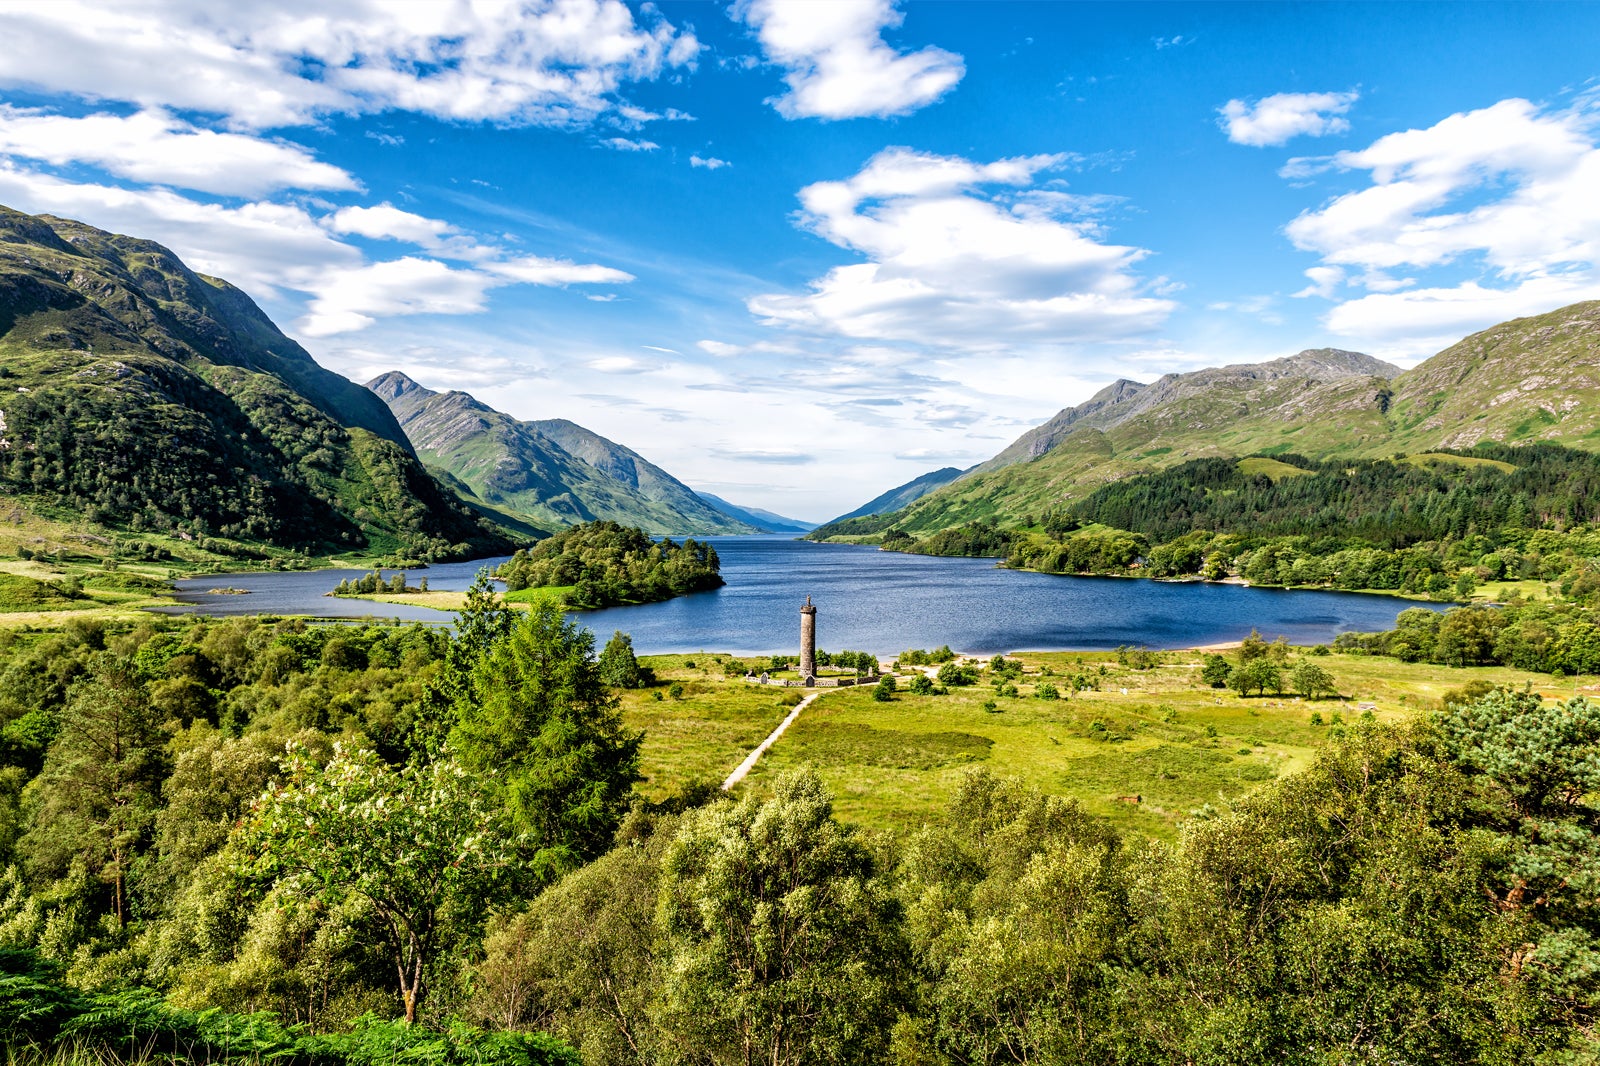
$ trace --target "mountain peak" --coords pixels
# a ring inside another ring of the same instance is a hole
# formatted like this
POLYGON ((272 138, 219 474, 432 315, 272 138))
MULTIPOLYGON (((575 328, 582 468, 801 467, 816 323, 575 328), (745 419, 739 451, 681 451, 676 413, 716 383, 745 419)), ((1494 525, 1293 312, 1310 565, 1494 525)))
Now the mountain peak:
POLYGON ((1333 348, 1305 349, 1295 355, 1279 361, 1308 374, 1357 375, 1387 377, 1396 377, 1403 371, 1397 366, 1363 353, 1333 348))
POLYGON ((436 394, 425 388, 402 372, 390 370, 366 383, 365 387, 377 395, 387 403, 410 396, 420 399, 427 399, 436 394))
POLYGON ((366 387, 389 406, 423 460, 441 469, 491 506, 502 508, 540 524, 559 528, 600 518, 643 527, 653 533, 705 535, 755 532, 754 526, 712 507, 680 482, 638 454, 568 420, 523 421, 490 407, 468 393, 454 390, 442 393, 428 390, 403 373, 394 370, 370 380, 366 387))

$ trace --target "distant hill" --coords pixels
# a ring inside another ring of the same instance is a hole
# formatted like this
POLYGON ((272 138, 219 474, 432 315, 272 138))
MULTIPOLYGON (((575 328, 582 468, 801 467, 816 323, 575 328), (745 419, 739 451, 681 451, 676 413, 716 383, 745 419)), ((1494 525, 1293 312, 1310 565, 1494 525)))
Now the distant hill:
POLYGON ((962 476, 963 471, 953 467, 946 467, 921 475, 910 481, 887 491, 854 510, 831 520, 830 524, 842 522, 855 518, 883 514, 900 510, 916 500, 962 476))
POLYGON ((739 507, 711 493, 696 490, 698 496, 723 514, 756 527, 766 532, 804 534, 816 528, 816 524, 786 517, 764 509, 739 507))
POLYGON ((367 383, 367 388, 387 405, 424 462, 463 485, 482 502, 555 530, 586 522, 604 519, 657 534, 692 535, 755 533, 758 529, 711 506, 675 478, 636 453, 567 420, 522 421, 490 407, 466 393, 430 391, 400 372, 389 372, 367 383))
POLYGON ((196 274, 161 244, 103 231, 75 221, 0 208, 0 490, 31 511, 86 519, 104 528, 199 545, 223 555, 248 556, 269 548, 316 554, 357 550, 429 558, 497 553, 514 547, 506 531, 486 522, 427 474, 389 410, 359 386, 323 368, 275 326, 244 293, 222 280, 196 274))
POLYGON ((1195 459, 1293 453, 1313 458, 1414 454, 1490 441, 1512 444, 1551 441, 1591 450, 1600 447, 1600 302, 1589 302, 1510 322, 1473 335, 1407 371, 1360 353, 1315 348, 1284 359, 1167 375, 1150 384, 1118 380, 1081 405, 1065 409, 965 475, 894 512, 823 526, 811 536, 872 536, 894 527, 923 535, 985 518, 1023 526, 1114 481, 1195 459))

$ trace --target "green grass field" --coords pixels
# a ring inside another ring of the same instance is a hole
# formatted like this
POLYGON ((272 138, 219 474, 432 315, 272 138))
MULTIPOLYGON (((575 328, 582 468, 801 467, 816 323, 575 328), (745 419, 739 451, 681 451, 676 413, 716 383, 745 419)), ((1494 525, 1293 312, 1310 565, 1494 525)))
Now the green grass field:
POLYGON ((719 784, 803 698, 803 690, 756 686, 724 675, 729 656, 702 653, 690 655, 650 656, 640 659, 656 671, 662 683, 653 689, 622 692, 622 712, 629 727, 645 730, 642 767, 646 780, 639 788, 653 801, 676 794, 692 781, 719 784), (683 698, 673 699, 665 694, 668 686, 675 681, 683 685, 683 698))
MULTIPOLYGON (((1315 660, 1337 679, 1343 699, 1309 702, 1293 697, 1244 698, 1199 683, 1199 652, 1164 652, 1162 665, 1143 671, 1120 665, 1113 654, 1103 653, 1027 653, 1017 698, 998 698, 988 683, 921 698, 901 690, 888 704, 873 700, 871 688, 829 690, 808 707, 738 789, 765 795, 777 774, 805 765, 816 770, 834 793, 839 816, 863 826, 888 829, 913 827, 944 809, 967 768, 982 766, 1078 801, 1128 832, 1165 838, 1195 809, 1223 806, 1266 782, 1304 766, 1335 729, 1334 714, 1347 726, 1369 710, 1378 720, 1394 722, 1437 706, 1442 694, 1480 679, 1492 684, 1531 685, 1551 698, 1600 691, 1596 678, 1553 679, 1504 668, 1452 668, 1362 656, 1331 655, 1315 660), (1040 681, 1061 684, 1075 673, 1090 676, 1100 688, 1052 702, 1030 697, 1040 681)), ((677 680, 685 685, 684 699, 656 701, 651 691, 627 693, 623 710, 630 724, 644 730, 645 794, 662 799, 693 778, 719 782, 786 714, 803 690, 762 689, 725 677, 717 656, 648 657, 664 684, 677 680)))
POLYGON ((1259 457, 1241 459, 1238 464, 1239 470, 1247 476, 1265 475, 1275 482, 1285 477, 1293 477, 1310 475, 1311 471, 1285 463, 1275 459, 1259 457))

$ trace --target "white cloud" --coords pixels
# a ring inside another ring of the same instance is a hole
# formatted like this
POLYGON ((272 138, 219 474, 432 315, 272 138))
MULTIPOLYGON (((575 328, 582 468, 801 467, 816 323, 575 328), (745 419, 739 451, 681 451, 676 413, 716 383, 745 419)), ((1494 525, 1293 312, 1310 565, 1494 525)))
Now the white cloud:
POLYGON ((307 336, 320 337, 363 329, 373 324, 376 316, 474 313, 484 310, 486 291, 496 283, 494 278, 479 271, 454 269, 436 260, 408 257, 397 260, 373 263, 358 269, 332 271, 319 287, 306 315, 297 326, 307 336))
POLYGON ((703 157, 693 154, 690 160, 692 167, 714 170, 731 165, 728 161, 713 157, 703 157))
POLYGON ((1317 296, 1327 299, 1333 299, 1338 286, 1344 283, 1346 276, 1345 271, 1339 267, 1324 266, 1309 268, 1303 272, 1312 284, 1293 294, 1293 298, 1306 298, 1312 296, 1317 296))
POLYGON ((645 139, 633 139, 617 137, 600 140, 601 145, 615 150, 632 152, 651 151, 659 149, 659 144, 645 139))
POLYGON ((1281 93, 1266 97, 1253 103, 1240 99, 1232 99, 1219 109, 1219 126, 1226 131, 1230 142, 1259 147, 1281 145, 1296 136, 1317 136, 1347 132, 1350 128, 1348 120, 1342 117, 1359 98, 1358 91, 1339 93, 1281 93))
POLYGON ((449 223, 402 210, 386 202, 373 207, 351 207, 341 209, 325 219, 324 224, 333 232, 412 243, 437 256, 473 262, 482 270, 504 280, 544 286, 564 286, 574 284, 618 284, 634 281, 634 276, 624 271, 598 264, 580 264, 568 260, 530 256, 509 256, 504 249, 476 242, 449 223))
POLYGON ((477 313, 485 308, 484 295, 491 288, 518 283, 550 286, 627 283, 634 276, 611 267, 530 256, 505 257, 501 249, 476 245, 447 224, 382 204, 374 208, 346 208, 320 219, 299 206, 259 202, 228 206, 200 202, 164 189, 129 190, 113 186, 77 183, 0 162, 0 202, 24 211, 80 219, 101 228, 153 240, 170 248, 191 269, 227 280, 257 299, 279 297, 284 289, 311 296, 308 314, 296 324, 302 334, 319 337, 366 328, 382 315, 477 313), (435 260, 409 256, 389 262, 367 263, 358 249, 335 238, 333 232, 405 241, 475 262, 476 269, 457 270, 435 260))
POLYGON ((784 117, 836 119, 905 115, 936 101, 958 83, 966 72, 960 56, 931 45, 914 52, 901 53, 883 41, 883 31, 904 21, 893 0, 745 0, 736 6, 733 14, 755 30, 768 60, 786 70, 784 79, 790 91, 773 102, 784 117))
POLYGON ((1583 105, 1556 112, 1515 98, 1479 110, 1452 115, 1430 127, 1389 134, 1363 150, 1339 152, 1329 162, 1340 171, 1365 171, 1371 183, 1299 215, 1285 230, 1297 247, 1321 256, 1323 275, 1309 274, 1319 295, 1332 295, 1318 278, 1333 278, 1336 269, 1370 294, 1336 305, 1326 323, 1344 335, 1397 343, 1409 335, 1418 344, 1488 326, 1509 316, 1546 311, 1566 302, 1600 297, 1600 149, 1596 142, 1596 116, 1583 105))
POLYGON ((983 186, 1028 187, 1039 173, 1063 162, 1060 156, 1016 157, 986 164, 892 147, 878 154, 853 178, 809 185, 800 192, 803 225, 838 246, 863 254, 868 261, 834 268, 802 294, 764 294, 747 301, 751 311, 768 323, 857 338, 989 351, 1020 343, 1100 340, 1137 334, 1158 326, 1176 305, 1144 295, 1131 267, 1146 254, 1141 249, 1100 243, 1089 232, 1092 226, 1054 212, 1052 203, 1023 195, 983 192, 983 186))
POLYGON ((635 276, 621 270, 597 264, 581 264, 559 259, 551 259, 532 256, 523 256, 509 259, 482 262, 482 268, 505 278, 520 282, 544 286, 563 286, 573 284, 607 284, 632 282, 635 276))
POLYGON ((636 358, 632 356, 617 355, 594 359, 584 364, 590 369, 602 373, 616 375, 634 375, 648 373, 660 369, 660 364, 636 358))
POLYGON ((360 184, 342 169, 316 160, 308 149, 288 142, 198 128, 157 109, 124 116, 105 113, 71 117, 35 109, 22 109, 0 104, 0 154, 39 160, 58 166, 81 162, 97 166, 118 177, 224 195, 251 197, 280 189, 357 190, 360 184))
POLYGON ((440 220, 432 219, 396 208, 387 202, 371 207, 357 206, 342 208, 326 219, 325 224, 332 232, 357 235, 373 239, 390 239, 431 247, 456 233, 455 227, 440 220))
POLYGON ((329 270, 359 267, 362 257, 356 249, 333 238, 304 207, 255 202, 233 207, 203 203, 164 189, 130 190, 114 186, 73 182, 0 162, 0 202, 29 213, 46 213, 84 221, 101 228, 159 242, 174 251, 192 269, 230 281, 257 299, 274 297, 280 289, 312 291, 329 270))
POLYGON ((738 345, 708 339, 697 342, 697 347, 711 355, 723 358, 730 358, 741 354, 745 349, 738 345))
POLYGON ((14 0, 0 7, 0 84, 221 115, 240 127, 267 128, 313 123, 319 115, 409 110, 444 118, 562 126, 584 123, 619 106, 615 95, 624 83, 650 79, 693 64, 701 47, 692 34, 673 27, 647 5, 642 21, 620 0, 524 0, 512 2, 387 3, 373 0, 217 5, 209 0, 123 0, 113 6, 88 0, 14 0))

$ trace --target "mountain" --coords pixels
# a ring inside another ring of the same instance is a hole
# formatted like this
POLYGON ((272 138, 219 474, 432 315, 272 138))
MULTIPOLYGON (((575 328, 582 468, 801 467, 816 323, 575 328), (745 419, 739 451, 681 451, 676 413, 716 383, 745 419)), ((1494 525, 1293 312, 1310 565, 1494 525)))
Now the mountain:
POLYGON ((965 471, 952 467, 946 467, 921 475, 910 481, 887 491, 854 510, 832 520, 829 525, 856 518, 877 515, 898 511, 916 500, 962 476, 965 471))
POLYGON ((1600 448, 1600 302, 1588 302, 1485 329, 1406 371, 1366 355, 1334 349, 1313 349, 1282 359, 1167 375, 1150 384, 1118 380, 1081 405, 1065 409, 965 475, 889 515, 859 517, 820 528, 811 535, 872 537, 892 527, 924 534, 986 518, 1024 526, 1112 481, 1198 458, 1296 453, 1310 457, 1374 457, 1470 446, 1482 440, 1518 444, 1546 439, 1584 449, 1600 448))
POLYGON ((355 550, 435 559, 508 550, 513 542, 426 474, 389 409, 359 386, 323 368, 275 326, 244 293, 222 280, 196 274, 162 245, 50 216, 31 216, 0 206, 0 490, 22 506, 179 544, 199 544, 224 555, 249 556, 268 548, 315 554, 355 550))
POLYGON ((756 527, 717 510, 676 479, 635 452, 564 419, 522 421, 490 407, 466 393, 430 391, 400 372, 389 372, 367 383, 367 388, 388 406, 424 463, 462 484, 482 502, 556 530, 593 520, 610 520, 659 534, 698 535, 758 532, 756 527))
POLYGON ((1328 398, 1371 378, 1387 378, 1400 374, 1400 368, 1367 355, 1335 349, 1316 349, 1258 364, 1238 364, 1181 374, 1169 374, 1148 385, 1119 379, 1081 405, 1063 410, 975 469, 979 473, 1039 458, 1075 431, 1088 428, 1107 432, 1139 419, 1138 432, 1168 433, 1180 426, 1190 430, 1213 430, 1263 410, 1292 414, 1323 409, 1328 398))
POLYGON ((764 532, 805 534, 816 528, 816 524, 786 517, 764 509, 740 507, 710 493, 697 490, 697 495, 717 510, 730 517, 756 527, 764 532))

